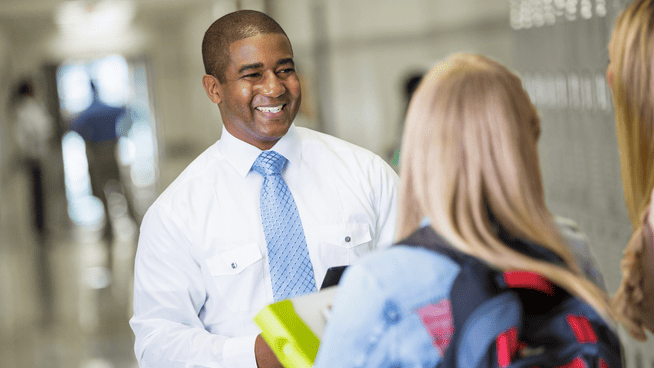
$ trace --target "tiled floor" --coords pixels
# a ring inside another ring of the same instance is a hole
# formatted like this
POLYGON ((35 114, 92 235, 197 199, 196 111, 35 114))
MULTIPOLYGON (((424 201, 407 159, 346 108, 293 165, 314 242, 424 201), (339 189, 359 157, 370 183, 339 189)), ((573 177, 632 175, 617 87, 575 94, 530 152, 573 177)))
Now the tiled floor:
POLYGON ((131 294, 133 259, 136 243, 136 228, 133 222, 128 221, 119 232, 120 236, 109 242, 100 238, 98 230, 84 229, 70 225, 65 227, 66 220, 58 219, 57 225, 43 243, 39 241, 24 223, 25 214, 18 209, 15 217, 7 220, 14 225, 0 236, 0 368, 58 368, 62 367, 99 368, 132 368, 137 366, 133 350, 133 336, 128 324, 131 313, 131 294))

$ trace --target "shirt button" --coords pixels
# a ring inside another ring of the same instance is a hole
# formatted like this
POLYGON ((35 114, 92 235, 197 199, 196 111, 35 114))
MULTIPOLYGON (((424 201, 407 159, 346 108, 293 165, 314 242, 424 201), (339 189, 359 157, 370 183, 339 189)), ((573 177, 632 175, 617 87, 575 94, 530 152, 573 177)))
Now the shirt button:
POLYGON ((237 268, 237 263, 232 263, 231 266, 234 270, 235 269, 237 268))
POLYGON ((400 319, 400 314, 398 310, 398 308, 394 303, 389 301, 390 302, 387 302, 384 308, 384 315, 386 320, 388 324, 392 324, 397 323, 400 319))
POLYGON ((346 236, 345 238, 345 242, 349 242, 348 243, 351 241, 351 237, 350 236, 346 236))

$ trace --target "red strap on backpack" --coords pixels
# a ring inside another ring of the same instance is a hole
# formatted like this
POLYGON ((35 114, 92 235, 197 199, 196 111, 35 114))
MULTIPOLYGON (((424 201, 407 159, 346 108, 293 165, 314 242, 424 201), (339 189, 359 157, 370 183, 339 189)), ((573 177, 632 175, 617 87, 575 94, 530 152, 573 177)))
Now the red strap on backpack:
POLYGON ((589 368, 587 364, 582 358, 578 357, 569 363, 562 366, 556 367, 559 368, 589 368))
POLYGON ((566 320, 570 326, 576 338, 579 343, 597 343, 598 339, 596 334, 590 322, 586 317, 569 314, 566 316, 566 320))
POLYGON ((513 327, 503 332, 497 336, 496 341, 496 346, 498 363, 499 367, 505 368, 509 366, 514 356, 517 351, 519 346, 517 337, 517 328, 513 327))
POLYGON ((537 290, 550 295, 554 294, 555 287, 553 283, 544 277, 536 273, 527 271, 505 271, 503 275, 504 280, 508 287, 513 288, 521 288, 537 290))

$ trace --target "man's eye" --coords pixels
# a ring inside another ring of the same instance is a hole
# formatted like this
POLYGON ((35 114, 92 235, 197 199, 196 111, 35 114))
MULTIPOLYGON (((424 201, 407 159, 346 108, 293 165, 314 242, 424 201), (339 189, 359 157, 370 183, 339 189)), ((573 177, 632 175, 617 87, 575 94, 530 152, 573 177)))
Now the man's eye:
POLYGON ((259 73, 252 73, 250 74, 244 75, 243 78, 256 78, 260 77, 261 74, 259 73))
POLYGON ((296 71, 295 70, 294 68, 293 68, 287 68, 282 70, 278 73, 287 74, 291 73, 296 71))

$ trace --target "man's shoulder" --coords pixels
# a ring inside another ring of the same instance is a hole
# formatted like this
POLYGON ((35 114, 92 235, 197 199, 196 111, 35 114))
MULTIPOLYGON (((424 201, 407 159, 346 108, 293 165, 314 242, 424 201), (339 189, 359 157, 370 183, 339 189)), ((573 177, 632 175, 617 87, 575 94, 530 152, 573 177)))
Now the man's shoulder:
POLYGON ((192 195, 195 193, 200 193, 202 188, 208 185, 211 185, 211 181, 218 166, 225 162, 214 144, 208 148, 194 159, 168 186, 159 196, 154 203, 159 206, 165 206, 170 204, 181 195, 192 195))
POLYGON ((303 160, 310 160, 315 159, 319 161, 310 164, 326 164, 334 170, 334 173, 348 174, 349 175, 339 175, 346 180, 356 180, 353 178, 359 178, 366 181, 379 183, 386 182, 397 184, 398 180, 397 175, 391 167, 377 154, 367 149, 333 136, 305 128, 298 128, 298 132, 302 138, 303 152, 312 154, 303 155, 303 160))
POLYGON ((302 138, 303 146, 306 148, 319 148, 332 155, 352 155, 364 159, 372 160, 381 159, 380 156, 367 149, 331 135, 306 128, 301 127, 297 127, 298 132, 302 138))

